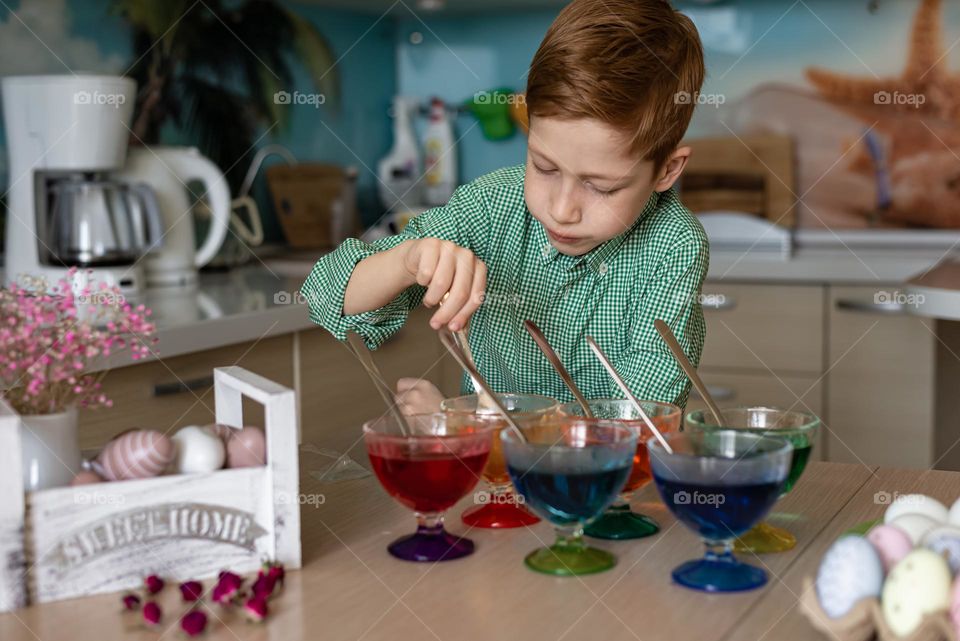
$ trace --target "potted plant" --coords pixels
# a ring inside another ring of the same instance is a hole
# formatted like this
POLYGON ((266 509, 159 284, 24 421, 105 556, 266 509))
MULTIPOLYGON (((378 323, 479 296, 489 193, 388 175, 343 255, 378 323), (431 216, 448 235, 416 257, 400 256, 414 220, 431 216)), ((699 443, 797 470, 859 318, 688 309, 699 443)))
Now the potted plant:
POLYGON ((336 106, 339 95, 339 78, 332 48, 310 22, 275 1, 257 0, 192 2, 187 0, 114 0, 112 9, 128 21, 132 28, 134 62, 129 73, 139 83, 131 139, 132 144, 159 144, 163 126, 173 123, 195 142, 202 153, 224 169, 233 190, 237 190, 247 167, 237 164, 255 145, 261 128, 284 124, 290 101, 276 98, 293 85, 293 60, 303 64, 327 105, 336 106))
POLYGON ((111 407, 112 403, 101 390, 101 381, 106 372, 88 373, 95 361, 125 349, 135 361, 149 354, 156 326, 149 320, 151 312, 142 305, 134 306, 127 302, 119 290, 105 285, 88 286, 74 293, 71 283, 77 271, 75 267, 62 281, 52 287, 41 281, 9 285, 0 291, 0 397, 20 415, 25 490, 32 490, 67 485, 80 470, 80 455, 77 431, 77 408, 111 407))

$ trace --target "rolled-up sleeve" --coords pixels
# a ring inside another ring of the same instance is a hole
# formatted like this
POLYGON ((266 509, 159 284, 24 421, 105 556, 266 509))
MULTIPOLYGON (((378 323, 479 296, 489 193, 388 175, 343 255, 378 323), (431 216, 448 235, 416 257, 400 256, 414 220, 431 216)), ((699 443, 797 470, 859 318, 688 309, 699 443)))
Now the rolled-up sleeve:
POLYGON ((402 327, 412 309, 421 303, 426 289, 418 285, 408 288, 386 305, 378 309, 352 315, 343 315, 344 296, 354 269, 359 262, 377 253, 391 249, 408 240, 431 237, 447 240, 469 249, 482 258, 486 251, 489 210, 483 190, 472 183, 458 188, 446 205, 429 210, 412 219, 401 233, 369 243, 353 238, 347 240, 334 250, 317 261, 301 288, 301 294, 308 306, 310 319, 328 331, 339 340, 345 340, 347 332, 355 332, 363 338, 369 348, 375 349, 402 327))
MULTIPOLYGON (((614 364, 638 398, 668 402, 685 409, 691 383, 675 360, 654 326, 655 320, 663 319, 673 332, 687 357, 695 367, 699 365, 706 334, 705 322, 699 296, 709 266, 709 247, 705 234, 701 233, 673 247, 659 268, 649 290, 650 294, 639 301, 633 317, 636 321, 632 328, 631 347, 616 358, 614 364)), ((614 386, 610 391, 615 397, 623 396, 614 386)))

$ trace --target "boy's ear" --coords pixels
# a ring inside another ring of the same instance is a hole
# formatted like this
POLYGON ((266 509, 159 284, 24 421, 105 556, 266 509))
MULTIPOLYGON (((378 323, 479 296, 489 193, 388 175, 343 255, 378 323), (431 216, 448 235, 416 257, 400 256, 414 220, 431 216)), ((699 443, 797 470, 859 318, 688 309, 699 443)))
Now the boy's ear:
POLYGON ((692 151, 691 147, 687 146, 683 146, 676 149, 667 160, 659 172, 653 189, 658 192, 662 192, 671 188, 680 176, 689 158, 692 151))

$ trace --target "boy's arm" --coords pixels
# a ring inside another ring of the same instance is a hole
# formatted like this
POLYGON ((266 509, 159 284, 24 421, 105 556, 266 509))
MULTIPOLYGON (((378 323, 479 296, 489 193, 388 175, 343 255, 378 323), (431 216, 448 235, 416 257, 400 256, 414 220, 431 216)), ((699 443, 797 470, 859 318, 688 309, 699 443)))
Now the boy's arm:
POLYGON ((429 210, 412 220, 402 233, 370 243, 349 239, 317 262, 300 291, 309 306, 310 318, 340 340, 345 340, 346 332, 353 331, 361 335, 369 347, 375 348, 402 327, 410 310, 422 302, 427 291, 406 268, 406 260, 411 256, 410 248, 423 238, 434 238, 464 247, 481 257, 486 253, 489 225, 489 212, 483 191, 472 183, 458 188, 447 205, 429 210))
MULTIPOLYGON (((702 232, 690 240, 685 240, 674 247, 660 268, 634 316, 631 348, 613 362, 637 398, 673 403, 685 409, 689 393, 690 383, 653 325, 655 320, 662 319, 669 325, 688 358, 695 367, 699 364, 705 337, 705 324, 699 297, 709 264, 709 246, 702 232)), ((622 393, 611 380, 609 393, 614 397, 622 397, 622 393)))

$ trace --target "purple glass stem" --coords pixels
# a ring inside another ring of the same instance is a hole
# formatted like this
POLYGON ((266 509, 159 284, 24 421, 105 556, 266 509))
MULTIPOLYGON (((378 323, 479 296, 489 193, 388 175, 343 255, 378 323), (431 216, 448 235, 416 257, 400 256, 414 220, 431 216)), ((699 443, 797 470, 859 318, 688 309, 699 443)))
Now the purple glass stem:
POLYGON ((404 560, 418 562, 436 562, 456 559, 472 554, 474 550, 474 543, 469 539, 452 535, 444 529, 442 515, 425 515, 417 514, 418 524, 417 530, 414 534, 399 538, 388 546, 389 553, 395 557, 404 560))

